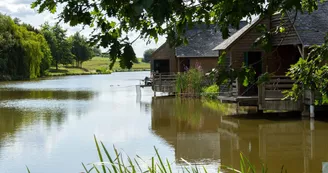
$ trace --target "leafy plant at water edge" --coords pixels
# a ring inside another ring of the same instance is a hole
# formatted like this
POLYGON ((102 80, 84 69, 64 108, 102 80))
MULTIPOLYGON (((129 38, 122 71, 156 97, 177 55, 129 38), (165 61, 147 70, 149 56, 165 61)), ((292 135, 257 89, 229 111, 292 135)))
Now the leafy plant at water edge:
POLYGON ((215 84, 212 85, 207 87, 204 87, 202 90, 202 96, 206 97, 204 98, 214 99, 219 93, 219 86, 215 84))
POLYGON ((192 68, 188 69, 188 71, 181 73, 180 72, 177 76, 176 85, 176 91, 179 95, 190 96, 194 97, 194 96, 198 97, 202 91, 202 83, 204 79, 204 75, 202 71, 202 69, 200 65, 196 63, 195 68, 192 68))

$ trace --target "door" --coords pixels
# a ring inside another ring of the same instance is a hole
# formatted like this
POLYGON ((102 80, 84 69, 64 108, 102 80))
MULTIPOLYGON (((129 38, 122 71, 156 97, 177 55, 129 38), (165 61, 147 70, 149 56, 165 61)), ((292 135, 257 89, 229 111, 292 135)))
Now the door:
POLYGON ((157 73, 169 73, 170 71, 170 60, 154 60, 154 72, 157 73))
POLYGON ((245 61, 246 62, 244 62, 246 66, 250 66, 254 69, 256 74, 255 75, 255 80, 254 82, 249 84, 249 85, 244 92, 245 92, 245 95, 250 96, 254 96, 258 95, 258 88, 256 82, 258 78, 262 73, 262 53, 260 52, 246 52, 244 57, 245 61))
POLYGON ((178 62, 179 62, 179 66, 181 66, 179 68, 180 72, 184 72, 189 70, 190 66, 190 59, 186 58, 180 58, 178 62))

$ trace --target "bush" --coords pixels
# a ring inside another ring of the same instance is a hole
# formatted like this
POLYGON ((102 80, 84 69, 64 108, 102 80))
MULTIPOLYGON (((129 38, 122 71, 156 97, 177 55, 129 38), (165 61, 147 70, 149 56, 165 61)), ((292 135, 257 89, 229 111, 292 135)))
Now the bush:
POLYGON ((112 72, 112 71, 105 67, 101 67, 101 68, 96 69, 96 72, 102 74, 111 74, 112 72))
POLYGON ((204 87, 202 90, 202 95, 207 98, 213 99, 216 98, 217 94, 218 96, 219 90, 219 86, 215 84, 207 87, 204 87))
POLYGON ((204 77, 202 71, 196 68, 192 68, 187 71, 188 72, 180 73, 177 75, 176 86, 176 92, 181 95, 182 94, 185 96, 200 96, 201 90, 202 92, 202 82, 204 77))

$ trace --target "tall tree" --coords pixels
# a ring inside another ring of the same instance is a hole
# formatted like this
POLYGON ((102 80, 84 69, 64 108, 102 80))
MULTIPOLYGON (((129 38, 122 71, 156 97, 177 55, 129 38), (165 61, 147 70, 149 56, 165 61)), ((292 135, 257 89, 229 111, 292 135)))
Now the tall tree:
POLYGON ((156 49, 149 49, 145 51, 143 55, 143 62, 148 62, 146 63, 150 62, 151 57, 153 53, 153 51, 154 53, 156 49))
POLYGON ((74 56, 75 61, 76 59, 77 66, 78 66, 82 67, 82 63, 92 58, 93 54, 92 51, 92 47, 87 43, 87 39, 86 38, 82 36, 77 32, 77 33, 73 34, 75 35, 71 37, 72 46, 71 51, 74 56))
POLYGON ((291 10, 307 11, 311 12, 317 9, 318 0, 240 0, 236 1, 228 0, 133 0, 124 0, 116 1, 112 0, 102 1, 80 1, 62 0, 58 1, 50 0, 36 0, 32 4, 32 8, 37 8, 40 13, 47 10, 55 14, 57 6, 63 6, 63 9, 59 16, 65 22, 73 26, 80 24, 84 25, 93 26, 100 32, 95 32, 91 40, 94 43, 99 43, 104 47, 110 47, 110 57, 114 63, 118 57, 122 59, 122 65, 127 66, 133 65, 132 61, 134 51, 129 48, 134 41, 126 37, 127 33, 137 31, 140 33, 140 38, 158 40, 158 35, 166 35, 172 45, 180 45, 183 41, 187 42, 184 36, 186 26, 191 27, 200 22, 204 22, 208 24, 216 24, 222 33, 224 38, 229 37, 229 25, 238 28, 241 19, 246 18, 250 19, 253 15, 270 15, 278 11, 291 10), (117 20, 121 22, 116 23, 117 20))
POLYGON ((57 24, 52 27, 47 23, 43 24, 41 30, 44 36, 47 41, 50 48, 53 59, 53 63, 51 64, 55 65, 57 70, 58 70, 58 64, 71 64, 73 61, 73 56, 71 53, 71 45, 67 39, 66 30, 65 30, 58 24, 57 24))
POLYGON ((42 35, 37 32, 28 30, 27 25, 20 25, 18 22, 17 24, 8 16, 0 14, 0 80, 5 79, 19 79, 34 78, 38 77, 48 68, 47 63, 51 60, 51 56, 49 53, 49 48, 47 43, 42 35))

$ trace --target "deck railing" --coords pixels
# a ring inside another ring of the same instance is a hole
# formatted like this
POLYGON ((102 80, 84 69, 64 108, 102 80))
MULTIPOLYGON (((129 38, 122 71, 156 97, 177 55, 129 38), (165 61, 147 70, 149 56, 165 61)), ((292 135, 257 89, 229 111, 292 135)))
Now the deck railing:
POLYGON ((282 100, 286 97, 285 96, 282 91, 289 90, 293 87, 294 81, 288 77, 286 76, 272 76, 269 81, 264 83, 260 84, 258 88, 258 103, 260 108, 266 109, 285 110, 300 110, 302 99, 295 101, 288 99, 282 100))
POLYGON ((175 91, 176 78, 177 74, 175 73, 154 73, 152 77, 153 77, 153 90, 156 92, 163 92, 174 93, 175 91))

